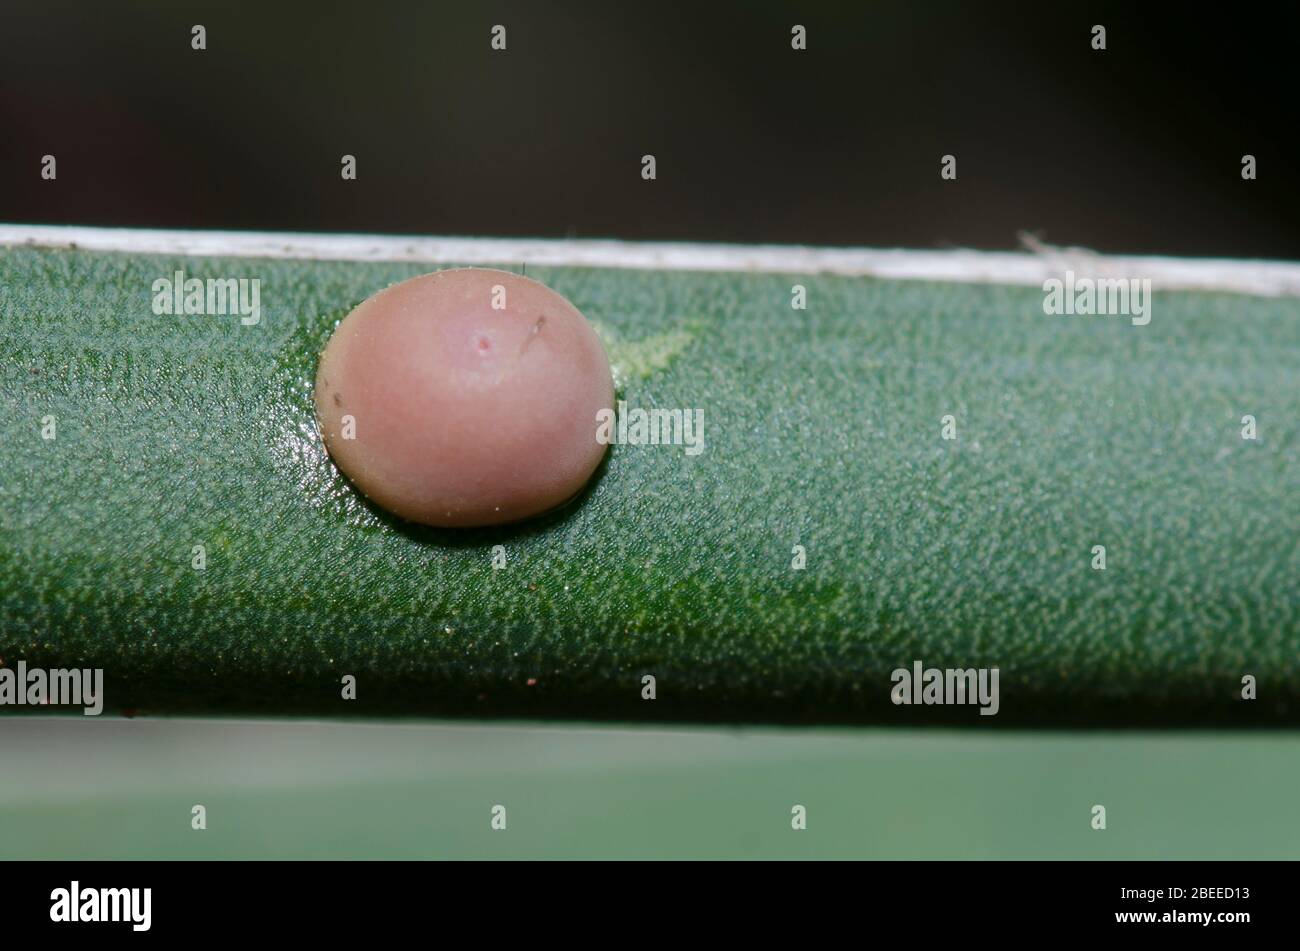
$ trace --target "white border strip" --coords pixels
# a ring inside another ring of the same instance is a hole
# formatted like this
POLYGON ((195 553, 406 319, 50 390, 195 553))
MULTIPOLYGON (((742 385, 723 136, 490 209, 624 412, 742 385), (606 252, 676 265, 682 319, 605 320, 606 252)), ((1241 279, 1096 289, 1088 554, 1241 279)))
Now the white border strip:
POLYGON ((824 273, 882 278, 1042 286, 1042 282, 1071 268, 1077 276, 1150 279, 1157 289, 1217 290, 1269 296, 1300 296, 1300 263, 1270 261, 1097 255, 1083 249, 1035 245, 1034 252, 938 251, 816 248, 797 246, 705 244, 577 239, 572 240, 414 237, 338 234, 166 230, 0 224, 0 247, 23 245, 118 252, 363 261, 406 261, 432 264, 578 266, 656 270, 733 271, 796 274, 824 273))

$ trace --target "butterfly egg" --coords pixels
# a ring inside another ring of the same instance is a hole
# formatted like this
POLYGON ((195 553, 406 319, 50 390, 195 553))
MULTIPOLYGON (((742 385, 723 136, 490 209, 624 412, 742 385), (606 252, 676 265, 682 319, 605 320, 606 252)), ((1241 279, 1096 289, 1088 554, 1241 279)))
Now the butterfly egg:
POLYGON ((597 413, 614 405, 610 365, 600 341, 582 314, 565 298, 538 282, 509 272, 476 267, 438 271, 398 283, 366 299, 340 323, 322 353, 315 386, 316 413, 325 443, 338 468, 373 502, 409 521, 444 527, 482 526, 517 521, 541 514, 573 498, 590 479, 607 448, 597 438, 597 413))

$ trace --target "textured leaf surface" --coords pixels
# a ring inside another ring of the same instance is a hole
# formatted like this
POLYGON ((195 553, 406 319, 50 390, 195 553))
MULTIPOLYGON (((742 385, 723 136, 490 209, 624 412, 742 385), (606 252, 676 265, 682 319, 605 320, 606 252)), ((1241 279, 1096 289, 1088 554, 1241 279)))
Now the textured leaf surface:
POLYGON ((455 534, 399 524, 367 505, 336 472, 315 436, 310 389, 317 353, 336 321, 371 292, 429 268, 406 264, 172 258, 23 248, 0 255, 0 657, 33 665, 105 667, 108 705, 158 712, 219 711, 917 722, 1082 723, 1294 721, 1300 711, 1300 479, 1296 470, 1300 302, 1222 294, 1156 293, 1151 325, 1135 328, 1126 319, 1044 317, 1038 289, 817 277, 529 268, 602 328, 629 406, 703 408, 706 451, 692 458, 679 447, 615 447, 588 493, 564 512, 521 528, 455 534), (989 719, 966 709, 890 705, 890 671, 918 660, 929 666, 1000 667, 1002 713, 989 719), (247 328, 234 316, 154 316, 150 284, 180 268, 189 276, 260 278, 262 323, 247 328), (1259 701, 1237 701, 1244 673, 1259 678, 1259 701), (358 677, 358 700, 338 699, 343 674, 358 677), (793 282, 808 286, 808 310, 790 309, 793 282), (1258 417, 1260 439, 1242 440, 1241 416, 1258 417), (658 700, 641 701, 642 675, 656 675, 658 700), (940 439, 942 415, 956 417, 958 439, 940 439), (807 570, 791 570, 793 545, 806 546, 807 570), (1107 546, 1107 570, 1090 567, 1095 544, 1107 546), (192 570, 191 549, 206 546, 207 570, 192 570), (57 439, 40 438, 45 415, 57 417, 57 439), (491 568, 494 544, 506 546, 507 568, 491 568))

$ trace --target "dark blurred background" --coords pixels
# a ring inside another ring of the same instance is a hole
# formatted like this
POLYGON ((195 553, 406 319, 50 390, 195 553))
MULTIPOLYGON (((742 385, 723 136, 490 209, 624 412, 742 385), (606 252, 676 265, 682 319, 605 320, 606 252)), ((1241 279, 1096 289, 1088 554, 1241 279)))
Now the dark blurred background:
POLYGON ((1047 241, 1119 252, 1300 258, 1300 199, 1294 44, 1300 36, 1300 6, 990 2, 734 3, 493 2, 223 3, 3 0, 0 15, 0 221, 173 227, 513 236, 568 236, 877 246, 1010 248, 1023 229, 1047 241), (790 27, 798 22, 808 29, 808 51, 790 50, 790 27), (958 181, 940 181, 940 156, 957 156, 958 181), (207 51, 192 51, 190 29, 197 22, 207 27, 207 51), (357 155, 358 180, 340 179, 340 156, 357 155), (40 180, 41 155, 57 156, 58 180, 40 180), (492 25, 507 26, 507 51, 489 49, 492 25), (1258 181, 1241 180, 1241 155, 1258 159, 1258 181), (658 180, 642 181, 640 157, 656 155, 658 180), (1090 49, 1092 24, 1107 26, 1107 50, 1090 49))

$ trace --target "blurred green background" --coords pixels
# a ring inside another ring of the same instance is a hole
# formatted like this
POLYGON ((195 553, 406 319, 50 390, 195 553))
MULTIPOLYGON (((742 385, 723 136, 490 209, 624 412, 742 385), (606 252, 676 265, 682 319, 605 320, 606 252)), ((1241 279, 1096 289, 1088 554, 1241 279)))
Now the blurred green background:
POLYGON ((1300 858, 1294 791, 1300 787, 1300 735, 1294 732, 1142 733, 996 733, 886 729, 682 730, 432 723, 45 718, 0 719, 0 856, 7 858, 806 858, 1300 858), (191 830, 191 809, 197 802, 207 808, 207 830, 191 830), (791 806, 807 807, 807 831, 791 830, 791 806), (1107 807, 1107 830, 1089 827, 1093 804, 1107 807), (505 831, 489 828, 495 804, 507 809, 505 831))

